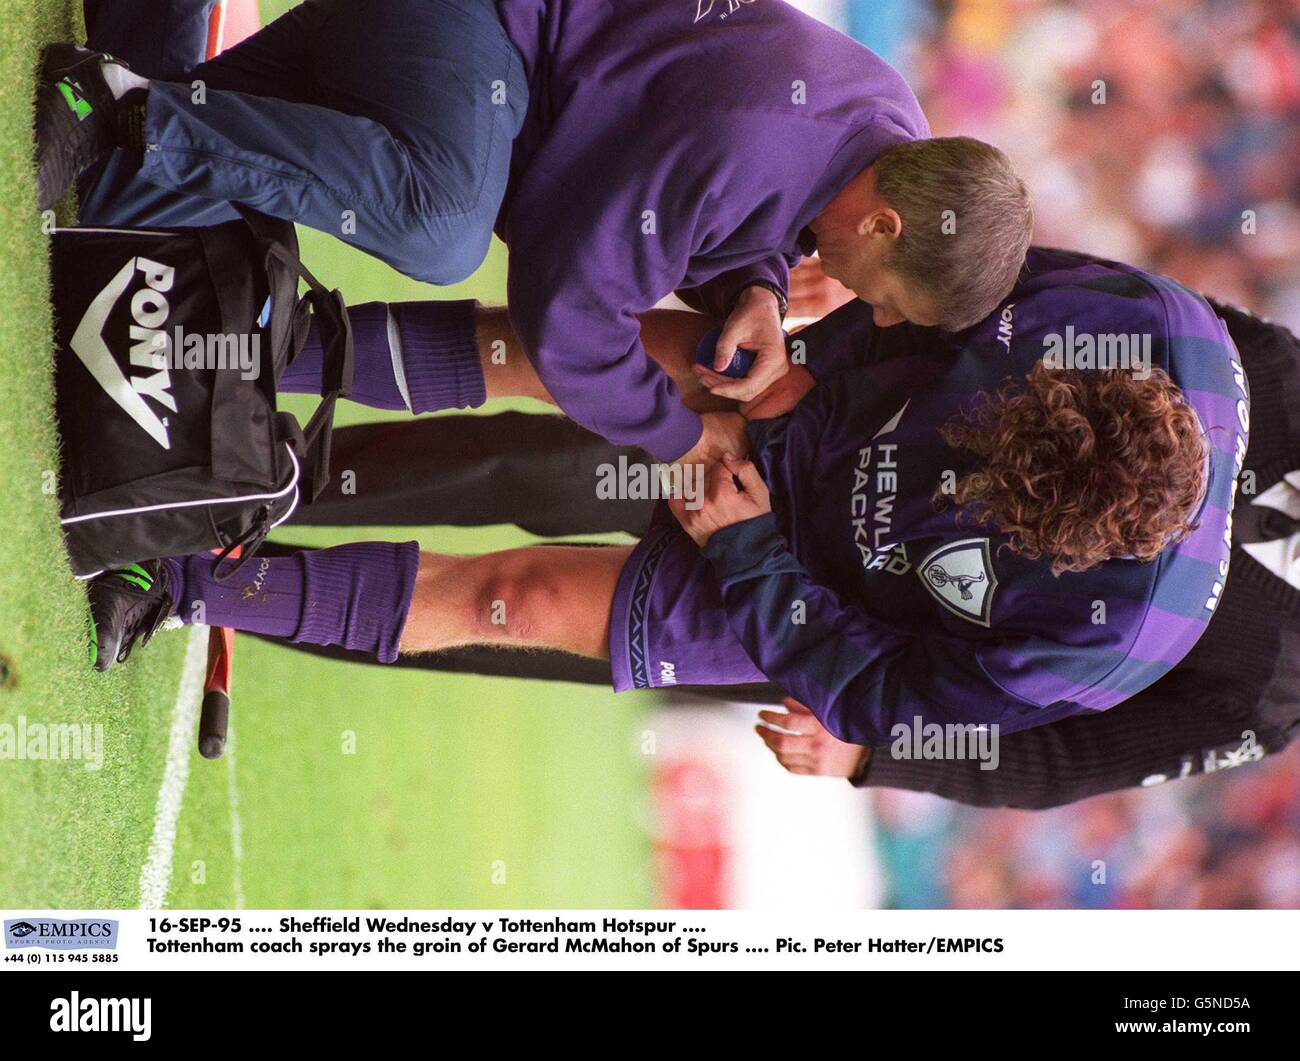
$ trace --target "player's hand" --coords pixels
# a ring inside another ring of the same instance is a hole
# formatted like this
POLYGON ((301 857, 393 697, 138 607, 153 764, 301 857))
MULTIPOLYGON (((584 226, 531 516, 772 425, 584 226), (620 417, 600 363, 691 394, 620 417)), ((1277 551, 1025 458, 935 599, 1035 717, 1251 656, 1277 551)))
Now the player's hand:
POLYGON ((692 508, 685 497, 671 498, 668 503, 671 510, 689 536, 702 548, 717 530, 771 512, 770 494, 755 466, 749 461, 727 455, 706 474, 702 499, 692 508))
POLYGON ((855 296, 853 292, 825 274, 819 258, 804 258, 790 273, 788 300, 788 315, 792 318, 807 318, 818 319, 852 300, 855 296))
POLYGON ((715 396, 742 401, 753 399, 788 371, 789 364, 781 322, 780 306, 776 294, 764 287, 751 286, 744 289, 723 327, 716 345, 713 369, 695 364, 693 370, 707 389, 715 396), (747 375, 740 379, 731 379, 720 374, 730 363, 738 347, 754 350, 757 355, 747 375))
POLYGON ((741 414, 734 412, 707 412, 700 414, 702 434, 694 447, 673 463, 683 465, 702 464, 706 472, 721 460, 725 454, 748 455, 748 439, 745 431, 746 421, 741 414))
POLYGON ((855 777, 870 759, 870 748, 840 741, 829 733, 807 707, 789 696, 782 701, 788 712, 765 710, 759 712, 760 724, 754 730, 787 771, 796 774, 848 778, 855 777))
POLYGON ((816 384, 816 380, 805 366, 792 364, 788 373, 776 381, 754 399, 743 404, 740 411, 747 420, 773 419, 790 413, 816 384))

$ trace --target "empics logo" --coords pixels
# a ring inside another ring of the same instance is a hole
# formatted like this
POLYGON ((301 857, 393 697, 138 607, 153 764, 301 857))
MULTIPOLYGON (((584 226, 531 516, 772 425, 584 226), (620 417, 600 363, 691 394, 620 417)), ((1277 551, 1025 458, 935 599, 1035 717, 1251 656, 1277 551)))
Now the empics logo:
POLYGON ((4 925, 5 946, 10 949, 40 947, 56 950, 100 949, 116 949, 118 921, 108 919, 63 919, 44 917, 34 917, 29 919, 5 920, 4 925))
POLYGON ((76 990, 67 997, 56 997, 51 1002, 50 1029, 55 1032, 130 1032, 134 1041, 148 1041, 151 1036, 151 999, 119 998, 82 998, 76 990))
POLYGON ((164 354, 166 339, 164 329, 171 310, 166 295, 174 283, 174 269, 143 257, 129 259, 89 305, 71 340, 70 347, 106 393, 164 449, 171 449, 167 424, 144 399, 148 397, 173 413, 178 410, 170 390, 170 374, 164 354), (145 283, 131 298, 130 363, 132 367, 147 370, 128 379, 111 353, 102 334, 110 315, 131 284, 137 271, 143 274, 145 283))

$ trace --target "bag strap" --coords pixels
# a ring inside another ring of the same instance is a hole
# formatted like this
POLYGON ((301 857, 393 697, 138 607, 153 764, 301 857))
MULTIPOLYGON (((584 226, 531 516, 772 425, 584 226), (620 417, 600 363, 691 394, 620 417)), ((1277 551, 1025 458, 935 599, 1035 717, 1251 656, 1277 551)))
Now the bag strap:
POLYGON ((288 223, 271 218, 242 204, 234 204, 241 216, 273 256, 307 284, 308 290, 295 306, 293 322, 293 357, 302 349, 309 324, 308 309, 317 322, 323 350, 321 402, 304 428, 303 474, 309 485, 304 495, 308 502, 314 501, 329 482, 333 417, 337 400, 352 393, 355 363, 352 333, 344 299, 337 289, 329 290, 309 271, 282 235, 288 223))
POLYGON ((310 479, 310 490, 306 496, 308 502, 314 501, 329 482, 333 418, 338 398, 351 395, 354 371, 353 339, 345 302, 338 290, 327 292, 310 290, 299 305, 310 304, 321 334, 324 353, 322 375, 321 402, 303 429, 306 462, 310 479))

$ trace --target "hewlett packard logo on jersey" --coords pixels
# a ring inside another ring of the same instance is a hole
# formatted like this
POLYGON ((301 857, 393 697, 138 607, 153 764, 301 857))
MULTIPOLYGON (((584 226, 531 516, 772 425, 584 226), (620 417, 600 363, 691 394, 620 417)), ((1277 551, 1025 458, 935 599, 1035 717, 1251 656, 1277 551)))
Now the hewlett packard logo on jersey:
POLYGON ((899 476, 900 444, 887 438, 898 428, 910 403, 910 398, 872 437, 871 443, 859 450, 850 499, 851 529, 854 542, 866 570, 882 570, 890 574, 906 574, 911 568, 904 543, 892 543, 894 506, 897 500, 899 476))
POLYGON ((173 286, 175 273, 173 268, 142 257, 129 259, 90 304, 71 338, 70 347, 107 394, 164 449, 171 449, 168 425, 145 398, 173 412, 178 410, 170 390, 170 374, 164 352, 167 342, 165 327, 171 310, 166 296, 173 286), (128 380, 102 336, 107 320, 131 284, 137 272, 142 273, 145 285, 131 296, 130 363, 134 371, 128 380))
POLYGON ((68 997, 57 997, 51 1000, 50 1029, 55 1032, 96 1032, 131 1033, 133 1041, 148 1041, 151 1036, 151 998, 102 998, 82 997, 78 991, 72 991, 68 997))

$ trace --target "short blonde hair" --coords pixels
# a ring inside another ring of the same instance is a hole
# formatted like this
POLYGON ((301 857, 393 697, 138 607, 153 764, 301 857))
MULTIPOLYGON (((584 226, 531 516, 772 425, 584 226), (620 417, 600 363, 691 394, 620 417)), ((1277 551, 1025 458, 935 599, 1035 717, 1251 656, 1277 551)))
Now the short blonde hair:
POLYGON ((940 327, 953 332, 974 325, 993 312, 1014 286, 1032 238, 1034 220, 1028 190, 1005 154, 994 146, 971 137, 946 137, 904 142, 883 151, 873 163, 876 193, 902 217, 902 231, 885 264, 907 281, 920 287, 936 301, 940 327))

